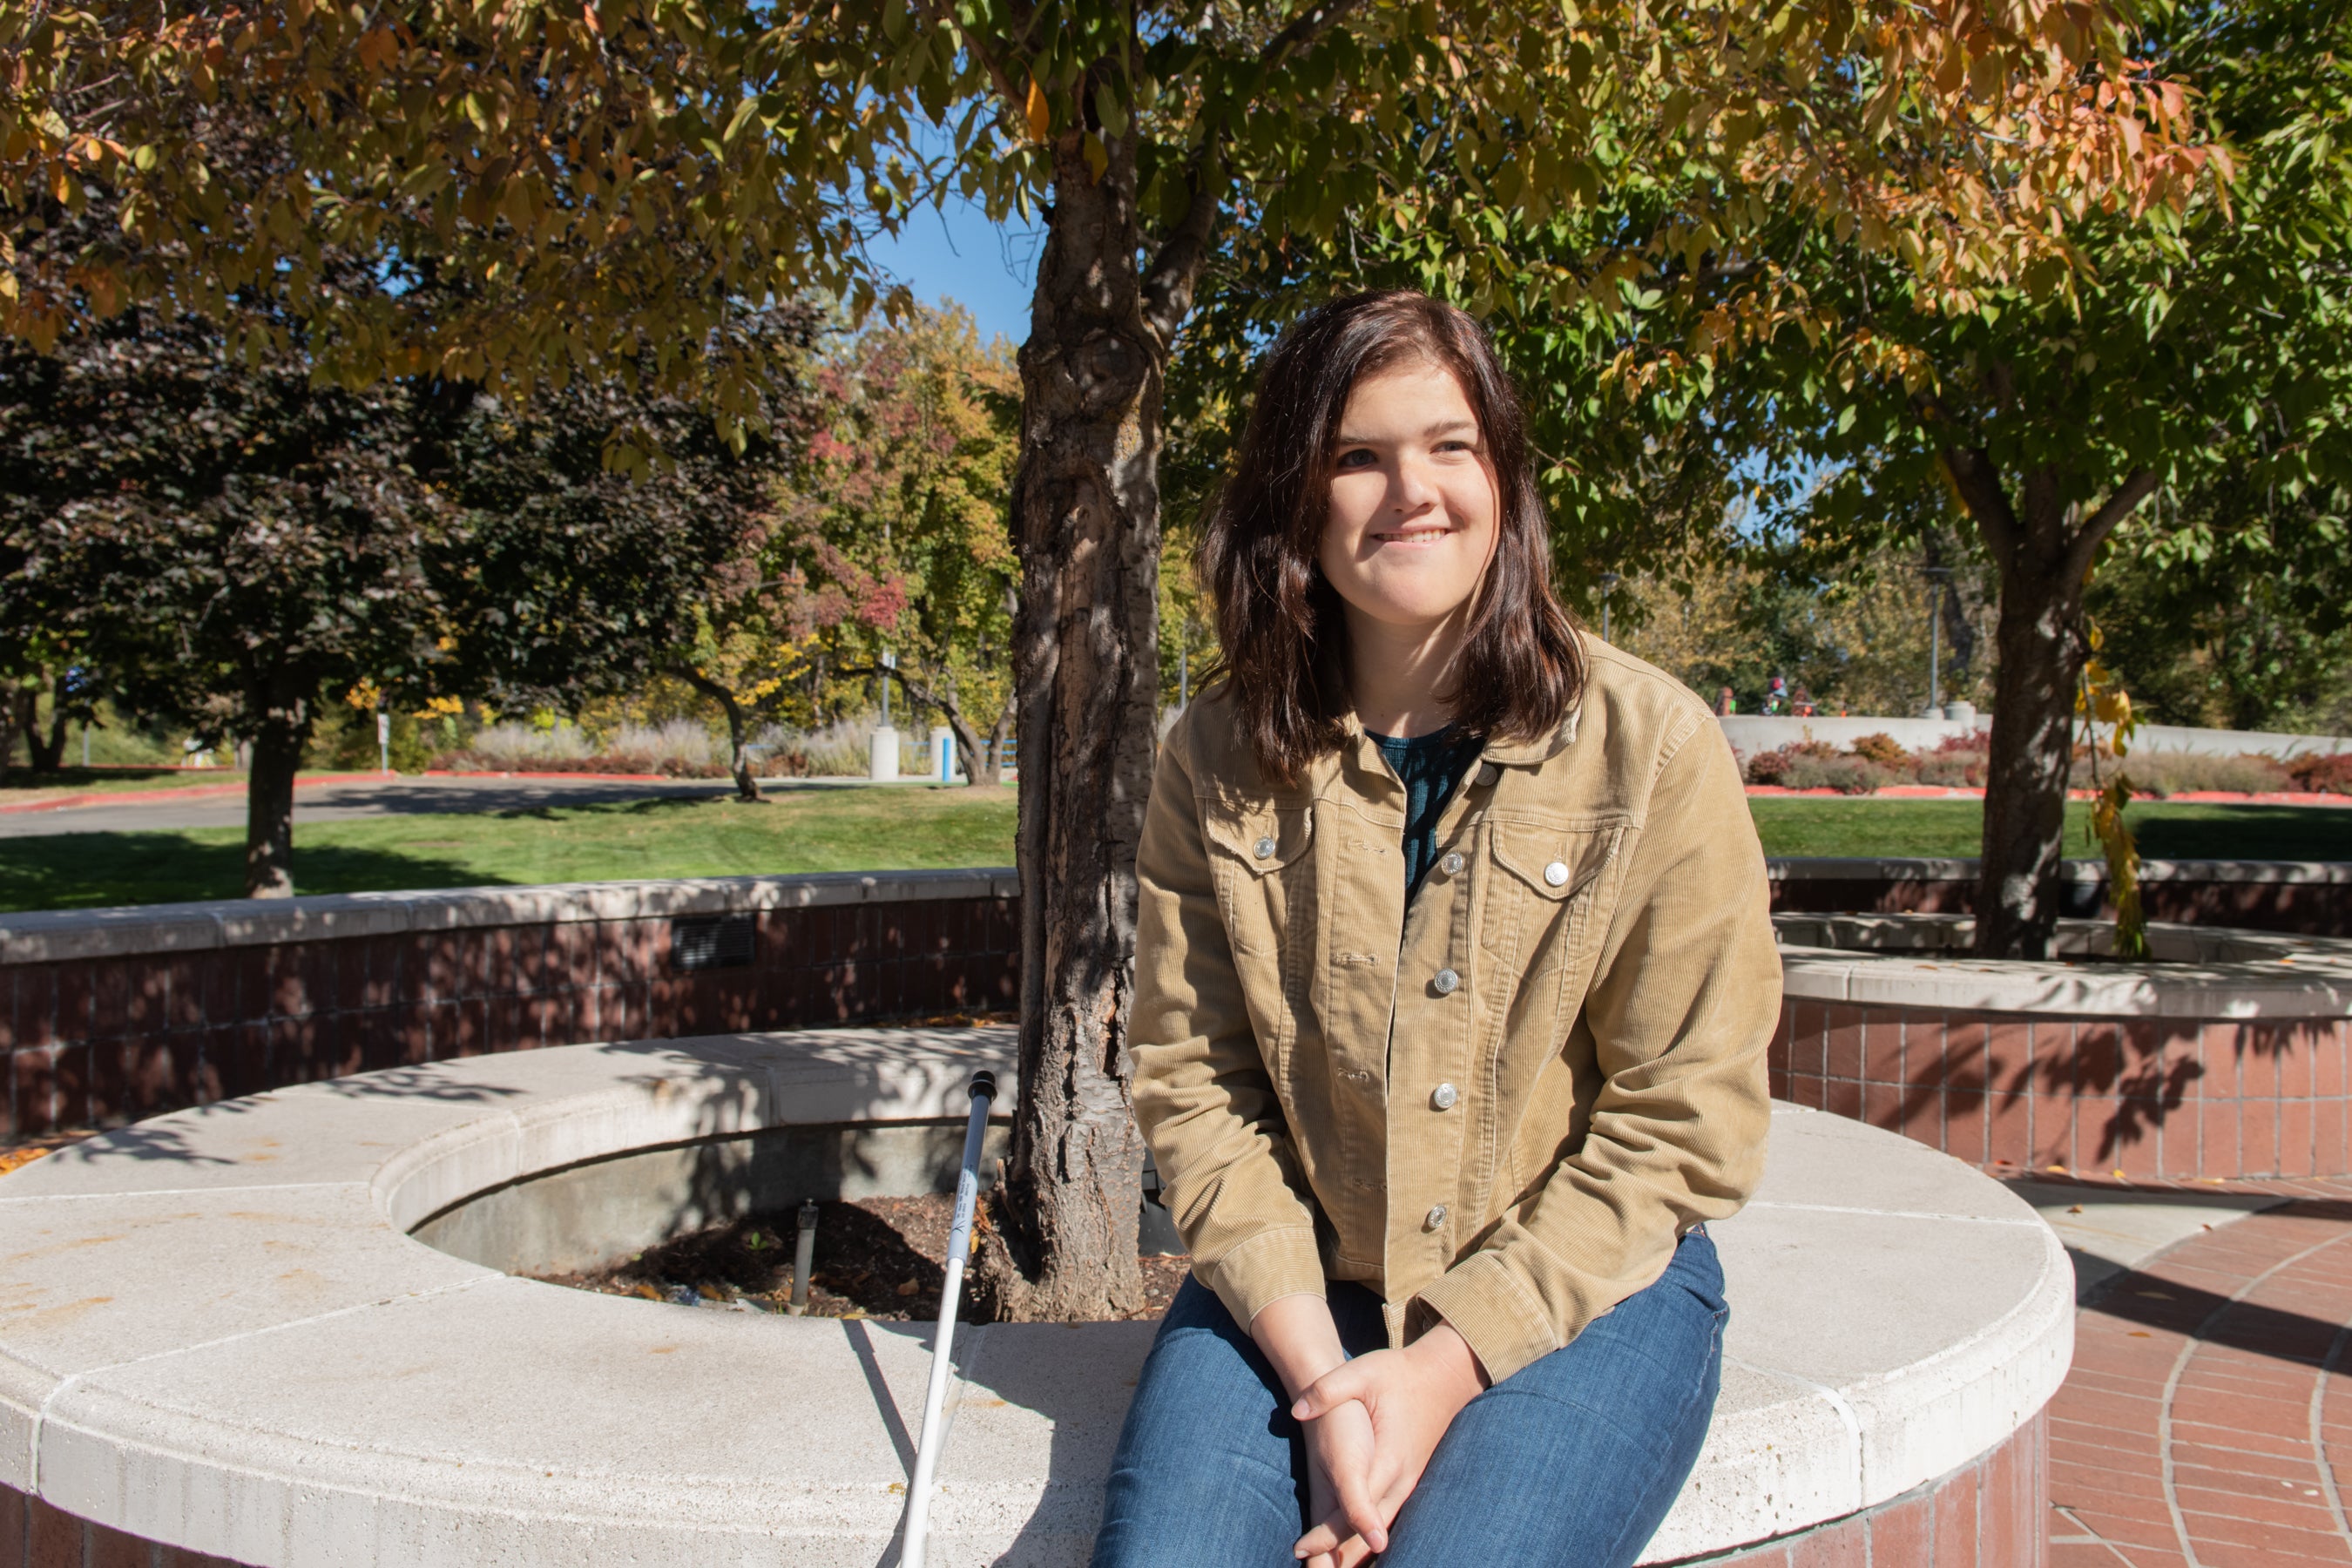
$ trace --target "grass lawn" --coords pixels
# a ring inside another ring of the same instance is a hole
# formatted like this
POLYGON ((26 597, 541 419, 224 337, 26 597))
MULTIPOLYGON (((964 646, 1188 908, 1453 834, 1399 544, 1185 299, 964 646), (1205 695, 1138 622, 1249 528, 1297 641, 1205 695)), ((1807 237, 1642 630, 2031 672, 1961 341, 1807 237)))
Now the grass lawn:
MULTIPOLYGON (((1014 796, 1010 787, 988 791, 899 785, 777 791, 766 804, 664 800, 484 814, 420 815, 297 825, 295 863, 297 890, 311 893, 651 878, 1008 865, 1013 861, 1014 796)), ((243 834, 241 827, 41 836, 0 839, 0 909, 73 908, 235 897, 241 891, 243 834)))
MULTIPOLYGON (((297 827, 296 878, 300 891, 316 893, 663 877, 1010 865, 1013 858, 1013 792, 902 786, 779 790, 766 805, 669 800, 473 815, 424 815, 330 822, 297 827)), ((240 887, 242 830, 215 828, 43 836, 0 839, 0 910, 72 908, 235 897, 240 887)), ((1749 803, 1768 855, 1972 857, 1978 851, 1979 805, 1967 801, 1862 801, 1765 798, 1749 803)), ((2148 857, 2352 860, 2352 808, 2139 803, 2128 814, 2148 857)), ((2095 856, 2084 837, 2084 806, 2069 807, 2067 855, 2095 856)))
MULTIPOLYGON (((1898 856, 1973 858, 1980 851, 1981 806, 1975 801, 1850 800, 1761 797, 1748 802, 1767 854, 1773 856, 1898 856)), ((2126 816, 2146 858, 2352 860, 2352 808, 2138 801, 2126 816)), ((2085 836, 2089 807, 2085 803, 2069 803, 2064 855, 2095 859, 2101 852, 2085 836)))

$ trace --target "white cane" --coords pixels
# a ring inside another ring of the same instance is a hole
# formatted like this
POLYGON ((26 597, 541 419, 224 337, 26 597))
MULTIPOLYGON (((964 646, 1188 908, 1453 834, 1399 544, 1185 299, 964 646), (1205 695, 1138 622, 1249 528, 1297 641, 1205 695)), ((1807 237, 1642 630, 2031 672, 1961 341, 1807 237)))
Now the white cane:
POLYGON ((971 1104, 945 1269, 937 1332, 914 1470, 910 1479, 904 1524, 901 1568, 925 1568, 929 1505, 939 1450, 943 1439, 942 1408, 950 1370, 950 1345, 970 1246, 977 1191, 978 1169, 988 1113, 997 1088, 992 1073, 976 1072, 970 1086, 971 1104))

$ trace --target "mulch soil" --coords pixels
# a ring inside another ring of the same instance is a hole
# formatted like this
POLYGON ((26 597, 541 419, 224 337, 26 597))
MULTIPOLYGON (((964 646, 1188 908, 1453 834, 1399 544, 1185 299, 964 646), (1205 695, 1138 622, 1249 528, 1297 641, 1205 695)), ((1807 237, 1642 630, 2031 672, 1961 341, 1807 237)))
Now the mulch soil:
MULTIPOLYGON (((954 1200, 950 1194, 820 1202, 807 1316, 928 1321, 937 1318, 954 1200)), ((790 1301, 798 1211, 755 1214, 651 1247, 612 1268, 583 1274, 544 1274, 535 1278, 572 1288, 697 1305, 782 1312, 790 1301)), ((1130 1318, 1154 1321, 1164 1313, 1190 1268, 1183 1257, 1144 1257, 1146 1304, 1130 1318)), ((978 1224, 987 1224, 984 1203, 978 1224)), ((964 1316, 971 1316, 968 1288, 964 1316)))

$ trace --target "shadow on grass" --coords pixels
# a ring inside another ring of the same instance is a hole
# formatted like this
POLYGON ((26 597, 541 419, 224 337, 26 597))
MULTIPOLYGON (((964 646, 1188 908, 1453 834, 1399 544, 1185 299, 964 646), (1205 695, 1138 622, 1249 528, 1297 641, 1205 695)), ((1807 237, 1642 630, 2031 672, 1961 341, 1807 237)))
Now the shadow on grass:
MULTIPOLYGON (((2126 813, 2144 857, 2153 859, 2352 860, 2352 808, 2295 805, 2141 803, 2126 813)), ((2079 834, 2070 838, 2068 853, 2096 853, 2074 848, 2079 834)))
MULTIPOLYGON (((242 842, 208 842, 182 833, 132 831, 11 838, 0 846, 0 910, 89 908, 237 898, 243 891, 242 842)), ((508 880, 456 859, 390 848, 302 845, 298 838, 293 863, 298 893, 327 893, 415 889, 499 884, 508 880)))

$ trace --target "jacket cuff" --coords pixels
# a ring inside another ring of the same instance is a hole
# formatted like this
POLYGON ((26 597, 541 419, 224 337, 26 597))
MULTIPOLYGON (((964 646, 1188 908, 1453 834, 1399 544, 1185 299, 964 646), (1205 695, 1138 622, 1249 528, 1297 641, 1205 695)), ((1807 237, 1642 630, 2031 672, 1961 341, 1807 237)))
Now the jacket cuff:
POLYGON ((1465 1259, 1419 1294, 1416 1300, 1455 1329, 1476 1355, 1491 1384, 1498 1384, 1526 1366, 1564 1345, 1537 1295, 1520 1279, 1500 1251, 1484 1249, 1465 1259))
POLYGON ((1326 1295, 1326 1279, 1313 1228, 1287 1226, 1265 1230, 1233 1247, 1211 1264, 1195 1261, 1193 1270, 1216 1294, 1245 1334, 1258 1311, 1274 1300, 1302 1293, 1321 1298, 1326 1295))

